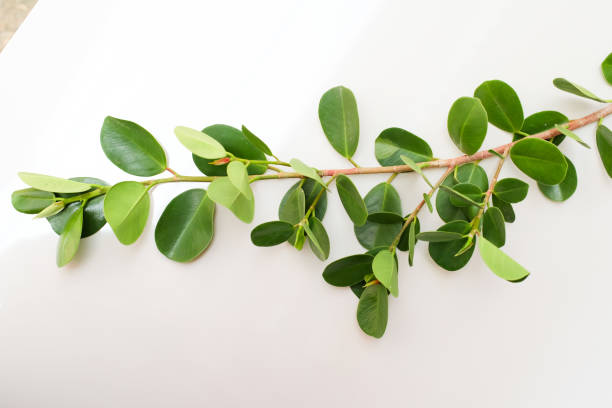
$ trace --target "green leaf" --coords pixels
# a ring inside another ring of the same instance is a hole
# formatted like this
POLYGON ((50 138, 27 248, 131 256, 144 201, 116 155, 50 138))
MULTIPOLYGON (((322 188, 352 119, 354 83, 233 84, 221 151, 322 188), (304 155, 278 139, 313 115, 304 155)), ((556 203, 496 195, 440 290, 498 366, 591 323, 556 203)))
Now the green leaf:
MULTIPOLYGON (((483 191, 487 190, 489 185, 487 175, 484 169, 478 165, 473 163, 468 163, 458 167, 455 173, 448 175, 442 184, 447 187, 451 187, 458 183, 467 183, 476 185, 483 191)), ((456 220, 467 220, 468 218, 465 213, 465 208, 455 207, 450 201, 451 194, 442 187, 438 191, 436 198, 436 209, 440 218, 446 222, 450 222, 456 220)), ((471 205, 468 209, 476 208, 471 205)))
MULTIPOLYGON (((474 246, 471 246, 467 251, 460 255, 456 256, 454 255, 463 248, 467 241, 467 238, 445 242, 430 242, 429 247, 429 253, 431 257, 438 265, 447 270, 452 271, 460 269, 468 263, 474 251, 474 246)), ((452 232, 464 235, 469 233, 471 226, 467 221, 456 220, 439 227, 437 231, 452 232)))
POLYGON ((513 208, 511 204, 504 201, 493 194, 492 199, 493 206, 499 208, 503 215, 504 219, 507 223, 511 223, 515 221, 515 214, 513 208))
POLYGON ((476 185, 482 191, 486 191, 489 186, 488 178, 485 170, 480 166, 474 163, 468 163, 463 165, 462 165, 456 169, 456 173, 450 175, 453 179, 455 184, 458 183, 466 183, 476 185))
POLYGON ((410 158, 404 155, 399 156, 403 162, 411 167, 413 171, 414 171, 419 174, 430 187, 433 188, 432 184, 427 178, 423 172, 420 166, 416 163, 410 158))
POLYGON ((364 281, 360 281, 362 282, 359 282, 350 286, 351 291, 355 294, 357 298, 360 298, 364 291, 366 282, 364 281))
POLYGON ((390 212, 381 211, 381 212, 370 213, 367 218, 368 221, 381 224, 395 224, 404 222, 404 218, 400 215, 396 213, 390 212))
POLYGON ((577 135, 569 129, 567 127, 556 125, 555 128, 565 136, 566 136, 574 140, 580 144, 584 147, 590 149, 590 146, 586 143, 577 135))
POLYGON ((270 156, 274 156, 271 151, 269 147, 259 138, 243 125, 242 128, 242 132, 249 142, 254 146, 265 154, 270 156))
POLYGON ((398 269, 394 254, 387 249, 380 251, 374 258, 372 265, 372 269, 375 277, 387 288, 394 297, 397 297, 399 293, 398 284, 398 269))
MULTIPOLYGON (((371 249, 384 246, 389 247, 397 234, 399 233, 402 227, 402 223, 390 224, 381 224, 369 221, 363 225, 354 227, 355 234, 360 244, 367 249, 371 249)), ((364 200, 368 213, 383 212, 392 212, 401 215, 401 201, 398 193, 392 185, 384 182, 377 185, 365 196, 364 200)))
MULTIPOLYGON (((411 222, 408 228, 404 230, 401 237, 397 247, 400 251, 410 251, 410 241, 409 243, 410 235, 410 229, 412 228, 412 224, 415 224, 414 228, 414 232, 415 236, 420 232, 420 223, 418 217, 414 217, 415 221, 411 221, 411 222)), ((409 215, 404 218, 408 219, 409 215)), ((416 236, 415 238, 415 245, 416 243, 416 236)))
POLYGON ((57 249, 56 262, 58 267, 62 267, 69 263, 73 259, 77 252, 79 247, 83 223, 83 207, 80 206, 79 210, 74 213, 67 222, 63 232, 60 236, 57 249))
POLYGON ((612 131, 604 125, 600 124, 597 128, 596 135, 596 142, 601 160, 608 175, 612 178, 612 131))
POLYGON ((497 275, 502 278, 511 282, 523 281, 530 273, 523 267, 485 238, 481 237, 478 243, 481 257, 487 266, 497 275))
POLYGON ((12 193, 11 200, 13 207, 18 211, 27 214, 36 214, 38 213, 55 202, 55 196, 52 192, 43 191, 32 188, 28 188, 26 189, 18 190, 12 193))
POLYGON ((357 310, 357 318, 360 328, 367 334, 376 338, 382 337, 386 329, 388 317, 388 295, 386 290, 381 284, 375 284, 365 288, 360 298, 357 310))
POLYGON ((458 207, 467 207, 471 205, 481 206, 482 192, 478 186, 468 183, 457 183, 452 188, 441 184, 440 188, 450 193, 450 201, 453 206, 458 207))
POLYGON ((147 188, 140 183, 132 181, 126 181, 113 185, 104 198, 104 215, 110 226, 120 242, 125 245, 129 245, 135 242, 142 233, 146 224, 149 213, 150 201, 147 188))
POLYGON ((416 225, 418 224, 418 220, 417 218, 417 222, 411 222, 409 228, 409 236, 408 240, 409 250, 409 265, 412 266, 413 264, 414 253, 416 242, 416 225))
POLYGON ((304 243, 306 238, 304 232, 304 228, 301 224, 300 226, 298 226, 294 234, 290 237, 289 241, 298 251, 302 250, 304 243))
POLYGON ((214 217, 215 205, 208 196, 205 189, 190 189, 176 196, 167 206, 163 212, 155 228, 155 242, 160 252, 170 259, 179 262, 187 262, 192 260, 202 253, 209 245, 213 237, 214 229, 214 217))
POLYGON ((264 247, 274 246, 287 241, 293 232, 293 225, 287 222, 281 221, 271 221, 259 225, 252 230, 251 235, 251 239, 254 245, 264 247))
POLYGON ((469 97, 461 97, 454 102, 449 112, 448 117, 447 124, 449 135, 456 146, 463 152, 469 155, 476 153, 481 146, 486 136, 488 124, 488 119, 487 112, 480 99, 469 97))
POLYGON ((524 117, 521 103, 515 91, 505 82, 498 80, 484 81, 475 91, 474 96, 480 99, 487 113, 489 122, 500 129, 510 132, 516 132, 520 130, 523 124, 524 117))
POLYGON ((228 164, 227 169, 228 178, 233 186, 244 196, 248 198, 253 197, 253 193, 250 187, 248 174, 245 165, 237 161, 233 161, 228 164))
POLYGON ((325 184, 319 175, 316 169, 306 165, 298 159, 291 159, 290 162, 291 167, 298 173, 319 183, 324 187, 326 187, 325 184))
POLYGON ((553 81, 554 86, 563 91, 579 96, 589 99, 604 103, 608 101, 597 96, 588 90, 577 84, 571 82, 563 78, 555 78, 553 81))
POLYGON ((433 155, 431 148, 424 140, 413 134, 403 129, 394 127, 383 130, 379 136, 375 139, 375 155, 378 162, 383 166, 399 165, 404 164, 400 157, 403 155, 418 163, 431 160, 433 155))
MULTIPOLYGON (((304 179, 297 182, 286 192, 281 201, 279 209, 284 206, 287 199, 293 190, 297 189, 301 183, 305 197, 305 208, 309 208, 312 204, 315 198, 316 198, 323 188, 320 184, 311 179, 304 179)), ((327 192, 324 190, 321 196, 315 207, 314 213, 319 220, 323 220, 327 207, 327 192)))
POLYGON ((502 200, 508 203, 517 203, 525 199, 527 195, 528 191, 529 185, 521 180, 514 178, 504 178, 496 183, 494 187, 494 194, 498 196, 502 200))
POLYGON ((483 215, 483 236, 498 247, 502 247, 505 243, 506 238, 504 217, 500 209, 494 206, 488 208, 483 215))
POLYGON ((250 223, 252 221, 254 214, 254 198, 252 192, 249 188, 250 195, 246 196, 232 184, 228 177, 224 177, 216 179, 209 185, 208 196, 211 200, 228 208, 237 218, 246 223, 250 223))
POLYGON ((127 173, 138 176, 151 176, 156 175, 164 171, 167 165, 164 151, 155 138, 145 129, 133 122, 119 119, 107 115, 103 123, 100 135, 100 140, 103 151, 110 161, 127 173))
POLYGON ((433 211, 433 207, 430 199, 430 195, 426 193, 423 193, 423 199, 426 203, 428 209, 431 214, 433 211))
MULTIPOLYGON (((543 111, 532 114, 525 119, 520 132, 533 135, 555 127, 555 125, 567 123, 569 120, 566 116, 559 112, 555 111, 543 111)), ((558 146, 564 139, 565 135, 563 134, 556 136, 552 139, 552 143, 558 146)), ((513 137, 513 142, 526 137, 516 132, 513 137)))
POLYGON ((464 238, 464 234, 450 231, 427 231, 425 232, 421 232, 415 237, 418 239, 423 241, 432 242, 447 242, 456 240, 464 238))
POLYGON ((305 232, 308 236, 311 249, 318 258, 323 261, 329 257, 330 245, 329 238, 325 229, 320 220, 313 216, 308 222, 308 226, 304 225, 305 232))
POLYGON ((367 210, 365 203, 357 189, 349 177, 341 174, 336 177, 336 184, 339 196, 343 206, 349 217, 354 224, 358 226, 362 225, 365 223, 368 216, 367 210))
POLYGON ((34 218, 34 219, 51 217, 56 214, 64 210, 65 206, 63 202, 61 201, 56 201, 45 208, 38 213, 37 214, 34 218))
POLYGON ((538 182, 538 186, 541 192, 548 198, 554 201, 563 202, 573 195, 577 187, 577 175, 575 167, 569 158, 565 157, 568 167, 564 180, 560 183, 556 185, 548 185, 538 182))
POLYGON ((607 82, 611 85, 612 85, 612 53, 610 53, 602 63, 601 66, 603 75, 607 82))
POLYGON ((19 172, 18 175, 23 182, 36 189, 49 192, 62 193, 75 193, 87 191, 91 188, 91 185, 84 183, 66 179, 34 173, 24 172, 19 172))
MULTIPOLYGON (((265 154, 252 144, 240 130, 230 126, 218 124, 204 128, 202 132, 214 139, 222 145, 225 151, 231 153, 237 157, 245 159, 256 160, 266 160, 265 154)), ((210 176, 227 176, 226 170, 227 165, 216 165, 210 164, 211 160, 200 157, 194 154, 193 159, 194 163, 203 174, 210 176)), ((267 166, 264 164, 250 164, 248 167, 248 173, 252 175, 257 175, 265 173, 267 166)))
POLYGON ((182 126, 177 126, 174 130, 174 132, 179 141, 191 152, 197 156, 207 159, 216 159, 225 157, 227 154, 224 147, 218 141, 206 134, 198 130, 182 126))
POLYGON ((546 184, 558 184, 564 179, 567 169, 567 163, 563 155, 555 145, 538 138, 525 138, 516 143, 510 150, 510 156, 515 165, 525 174, 539 182, 546 184))
POLYGON ((366 275, 372 273, 372 264, 374 257, 367 254, 358 254, 339 259, 329 264, 324 270, 322 275, 324 280, 331 285, 341 287, 350 286, 358 283, 362 281, 366 275))
POLYGON ((320 121, 324 132, 327 138, 334 149, 343 156, 347 158, 351 158, 355 152, 358 144, 359 136, 359 120, 357 106, 355 98, 352 92, 348 89, 342 86, 337 86, 327 91, 322 97, 319 104, 318 112, 320 121))
MULTIPOLYGON (((88 200, 83 211, 83 222, 81 238, 86 238, 96 233, 106 224, 106 220, 104 216, 104 194, 88 200)), ((62 234, 66 224, 70 218, 81 206, 81 202, 74 202, 68 204, 65 209, 56 215, 47 218, 52 228, 58 235, 62 234)), ((104 186, 109 185, 104 181, 96 178, 88 177, 76 177, 69 180, 104 186)), ((58 196, 66 198, 72 197, 80 193, 59 193, 58 196)), ((97 188, 91 188, 89 191, 95 190, 97 188)))
POLYGON ((279 209, 279 219, 294 225, 299 223, 305 215, 305 196, 304 191, 300 188, 291 188, 281 202, 279 209))

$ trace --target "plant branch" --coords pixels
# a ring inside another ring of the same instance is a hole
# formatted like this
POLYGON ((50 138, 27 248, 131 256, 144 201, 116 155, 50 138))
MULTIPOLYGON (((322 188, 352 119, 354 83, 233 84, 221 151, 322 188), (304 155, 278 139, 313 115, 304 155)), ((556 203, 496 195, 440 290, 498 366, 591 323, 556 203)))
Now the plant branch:
POLYGON ((496 185, 502 168, 508 155, 510 148, 508 147, 502 154, 502 158, 500 158, 498 165, 494 174, 492 178, 488 189, 485 194, 482 207, 481 206, 477 214, 474 218, 472 222, 472 231, 470 232, 470 236, 473 236, 474 232, 478 229, 479 223, 486 206, 496 185))

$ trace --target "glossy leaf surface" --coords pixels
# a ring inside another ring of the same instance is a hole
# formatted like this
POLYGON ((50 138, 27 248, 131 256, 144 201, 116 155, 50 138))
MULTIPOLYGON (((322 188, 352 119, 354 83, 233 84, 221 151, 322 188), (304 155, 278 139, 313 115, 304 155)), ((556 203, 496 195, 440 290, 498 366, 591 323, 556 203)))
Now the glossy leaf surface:
POLYGON ((271 221, 259 225, 252 230, 251 235, 251 240, 254 245, 264 247, 274 246, 285 242, 293 234, 293 225, 283 221, 271 221))
POLYGON ((231 161, 227 166, 227 171, 228 177, 232 185, 243 195, 248 198, 253 196, 253 193, 250 187, 248 174, 245 166, 241 162, 235 161, 231 161))
POLYGON ((609 84, 612 85, 612 53, 610 53, 602 63, 601 66, 602 72, 604 77, 609 84))
MULTIPOLYGON (((402 226, 401 223, 391 224, 381 224, 369 221, 363 225, 354 227, 355 234, 360 244, 367 249, 371 249, 379 247, 390 246, 394 238, 400 231, 402 226)), ((401 201, 399 195, 396 190, 392 185, 383 182, 377 185, 365 196, 364 200, 369 213, 382 212, 392 212, 401 215, 401 201)))
POLYGON ((483 236, 498 247, 502 247, 505 243, 506 238, 505 229, 505 222, 504 217, 500 209, 494 206, 488 208, 484 213, 482 222, 483 224, 483 236))
POLYGON ((539 182, 546 184, 558 184, 564 179, 567 169, 567 163, 563 155, 555 145, 541 139, 535 138, 525 138, 516 143, 510 150, 510 157, 514 163, 523 173, 539 182))
POLYGON ((79 210, 72 214, 65 227, 64 230, 60 236, 57 249, 56 262, 58 267, 64 266, 70 262, 73 259, 77 252, 79 247, 83 222, 83 208, 79 206, 79 210))
POLYGON ((383 166, 401 165, 405 163, 401 159, 401 155, 407 156, 417 163, 431 160, 433 156, 431 148, 424 140, 413 134, 403 129, 394 127, 383 130, 379 136, 375 139, 375 155, 378 162, 383 166))
POLYGON ((450 194, 450 203, 456 207, 467 207, 471 205, 478 205, 482 200, 482 190, 477 186, 473 184, 469 183, 458 183, 449 189, 445 186, 450 194))
POLYGON ((495 126, 508 132, 515 132, 520 130, 523 124, 524 117, 521 103, 515 91, 505 82, 498 80, 492 80, 483 82, 475 91, 474 96, 481 101, 487 113, 488 121, 495 126))
POLYGON ((453 142, 460 150, 466 154, 474 154, 481 146, 486 136, 488 125, 488 118, 487 113, 480 99, 471 97, 461 97, 454 102, 449 112, 447 123, 448 132, 453 142))
POLYGON ((107 193, 104 199, 104 213, 105 217, 118 239, 122 244, 127 245, 134 243, 142 233, 146 224, 149 214, 150 200, 147 188, 140 183, 132 181, 126 181, 114 185, 107 193))
POLYGON ((249 188, 250 195, 245 196, 238 190, 227 177, 216 179, 209 185, 208 192, 208 196, 211 200, 228 208, 237 218, 246 223, 250 223, 252 221, 254 214, 254 197, 249 188))
POLYGON ((367 209, 364 201, 356 187, 349 177, 340 174, 336 179, 336 187, 342 204, 349 217, 354 224, 358 226, 362 225, 365 223, 368 216, 367 209))
POLYGON ((529 275, 529 272, 523 267, 485 238, 481 237, 478 241, 479 250, 481 257, 490 270, 500 277, 511 282, 522 281, 529 275))
POLYGON ((18 211, 27 214, 36 214, 54 203, 55 197, 53 193, 32 188, 28 188, 26 189, 18 190, 12 193, 11 200, 13 207, 18 211))
POLYGON ((218 141, 206 134, 198 130, 182 126, 177 126, 174 130, 174 132, 179 141, 191 152, 197 156, 207 159, 216 159, 224 157, 228 154, 227 153, 222 145, 218 141))
POLYGON ((590 146, 585 142, 577 135, 572 131, 566 127, 558 125, 554 127, 565 136, 566 136, 572 139, 577 142, 584 147, 589 148, 590 150, 590 146))
MULTIPOLYGON (((484 169, 480 166, 474 163, 467 163, 457 168, 456 174, 452 173, 448 175, 442 184, 448 187, 452 187, 458 183, 468 183, 476 185, 484 192, 488 187, 488 178, 484 169)), ((450 193, 442 188, 437 191, 435 206, 439 216, 443 221, 448 222, 456 220, 467 220, 468 218, 462 208, 456 207, 450 202, 450 193)))
POLYGON ((398 282, 398 269, 394 254, 387 249, 385 249, 378 252, 374 258, 372 265, 372 269, 375 277, 380 281, 382 285, 386 287, 394 297, 397 297, 399 293, 398 282))
POLYGON ((355 152, 359 141, 359 120, 357 106, 355 98, 353 94, 349 89, 342 86, 338 86, 327 91, 322 97, 319 104, 318 113, 323 130, 327 138, 334 149, 343 156, 347 158, 351 158, 355 152))
POLYGON ((607 100, 602 99, 583 87, 577 84, 571 82, 563 78, 557 78, 553 80, 554 86, 563 91, 579 96, 596 101, 605 103, 607 100))
MULTIPOLYGON (((462 249, 467 241, 467 237, 459 240, 455 240, 447 242, 431 242, 429 245, 429 253, 431 257, 438 265, 447 270, 452 271, 460 269, 468 263, 474 251, 474 246, 470 247, 466 252, 458 256, 454 256, 458 251, 462 249)), ((464 235, 470 232, 470 223, 458 220, 446 224, 437 229, 438 231, 453 232, 464 235)))
POLYGON ((565 177, 561 183, 554 185, 547 185, 542 183, 538 183, 538 187, 543 194, 548 198, 554 201, 561 202, 566 200, 573 195, 577 187, 577 173, 575 167, 569 158, 565 157, 568 165, 567 171, 565 177))
MULTIPOLYGON (((520 131, 527 134, 533 135, 555 127, 555 125, 560 125, 568 122, 570 120, 563 114, 556 111, 543 111, 532 114, 526 118, 520 131)), ((555 145, 559 145, 565 137, 563 134, 553 137, 552 141, 555 145)), ((515 133, 512 141, 520 140, 526 136, 516 133, 515 133)))
POLYGON ((492 200, 493 206, 499 208, 503 215, 504 219, 507 223, 511 223, 515 221, 515 214, 512 205, 498 198, 497 196, 493 195, 492 200))
POLYGON ((494 189, 494 194, 498 196, 502 200, 508 203, 517 203, 525 199, 528 193, 529 185, 521 180, 514 178, 505 178, 500 180, 495 184, 494 189))
POLYGON ((382 337, 386 329, 388 317, 388 297, 387 290, 380 284, 375 284, 365 288, 361 295, 357 310, 357 318, 360 328, 367 334, 376 338, 382 337))
POLYGON ((350 286, 361 282, 366 275, 372 273, 372 263, 374 258, 372 255, 364 254, 358 254, 339 259, 327 265, 323 273, 323 279, 328 283, 334 286, 344 287, 345 286, 350 286))
POLYGON ((243 134, 251 144, 261 151, 265 154, 270 156, 274 156, 273 155, 269 147, 258 137, 243 125, 242 128, 242 132, 243 134))
POLYGON ((330 247, 330 243, 328 235, 321 221, 315 217, 311 217, 308 222, 308 229, 305 225, 305 231, 309 239, 309 244, 313 252, 320 260, 325 261, 329 257, 330 247))

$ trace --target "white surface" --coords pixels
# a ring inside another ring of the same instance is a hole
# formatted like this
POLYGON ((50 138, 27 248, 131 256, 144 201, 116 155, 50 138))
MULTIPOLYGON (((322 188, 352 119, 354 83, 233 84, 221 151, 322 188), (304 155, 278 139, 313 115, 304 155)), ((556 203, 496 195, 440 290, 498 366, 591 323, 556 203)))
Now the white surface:
MULTIPOLYGON (((511 285, 493 276, 475 255, 466 269, 452 273, 441 270, 429 259, 425 245, 419 245, 413 269, 401 255, 400 298, 390 300, 389 326, 383 339, 376 340, 361 333, 355 319, 357 300, 349 290, 330 287, 320 277, 323 266, 308 250, 299 253, 286 246, 269 249, 255 248, 249 241, 250 228, 223 209, 218 209, 216 237, 207 255, 188 265, 174 264, 156 251, 152 226, 168 201, 188 186, 168 185, 156 189, 150 223, 140 241, 128 248, 118 243, 108 228, 83 242, 77 260, 61 271, 54 266, 56 236, 45 223, 13 211, 8 195, 22 185, 14 173, 23 170, 66 176, 97 176, 112 182, 130 178, 107 161, 98 144, 99 127, 107 114, 136 121, 151 131, 165 147, 172 167, 184 174, 197 174, 188 154, 171 134, 175 124, 199 127, 215 123, 247 124, 283 158, 298 157, 319 168, 346 167, 347 163, 332 150, 318 126, 317 105, 322 92, 340 83, 356 92, 361 118, 361 142, 354 159, 363 165, 374 165, 373 140, 383 128, 400 125, 427 139, 439 158, 458 154, 445 132, 447 110, 457 97, 470 94, 481 81, 498 78, 508 81, 521 96, 526 114, 553 108, 577 118, 597 108, 597 104, 565 95, 551 87, 552 78, 563 75, 607 96, 612 92, 600 76, 598 64, 610 51, 610 1, 404 2, 383 1, 171 2, 106 0, 102 2, 41 0, 0 57, 0 126, 3 180, 0 190, 0 406, 7 407, 386 406, 437 407, 610 407, 609 369, 612 360, 610 244, 610 202, 612 187, 596 154, 568 140, 562 147, 578 167, 580 182, 577 194, 561 206, 545 200, 533 182, 528 200, 516 206, 517 222, 508 226, 508 251, 533 272, 523 284, 511 285)), ((336 195, 330 197, 325 224, 332 237, 331 260, 361 251, 336 195)), ((256 183, 256 223, 274 219, 279 199, 292 181, 256 183)), ((414 176, 397 177, 405 211, 413 207, 426 186, 414 176)), ((362 194, 383 178, 369 175, 356 180, 362 194)), ((490 147, 503 143, 508 136, 492 128, 486 142, 490 147)), ((422 216, 425 230, 441 224, 436 215, 422 216)), ((594 128, 579 131, 580 136, 594 145, 594 128)), ((504 168, 503 176, 519 175, 511 163, 504 168)))

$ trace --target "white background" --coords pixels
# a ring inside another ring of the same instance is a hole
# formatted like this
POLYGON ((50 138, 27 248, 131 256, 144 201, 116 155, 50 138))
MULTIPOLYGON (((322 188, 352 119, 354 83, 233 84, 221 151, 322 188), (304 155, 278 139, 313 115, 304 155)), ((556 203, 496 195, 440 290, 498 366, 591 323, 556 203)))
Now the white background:
MULTIPOLYGON (((390 300, 389 328, 381 341, 362 334, 355 319, 357 299, 349 290, 331 287, 320 278, 324 266, 307 249, 300 253, 285 245, 271 249, 253 247, 248 236, 253 226, 276 217, 277 203, 293 181, 260 182, 254 186, 257 201, 254 225, 245 225, 223 208, 217 209, 215 238, 206 255, 188 265, 173 263, 157 252, 153 237, 154 224, 167 202, 188 185, 163 185, 155 190, 150 222, 138 243, 123 247, 107 228, 83 242, 76 260, 61 271, 55 267, 56 236, 45 222, 15 212, 10 205, 10 192, 21 187, 16 171, 42 172, 64 177, 95 176, 111 182, 132 179, 108 162, 99 146, 99 129, 106 114, 135 121, 154 133, 168 153, 170 165, 182 174, 198 174, 187 151, 175 140, 171 129, 178 124, 200 128, 215 123, 249 126, 285 160, 295 156, 319 168, 335 168, 349 165, 329 145, 318 125, 317 110, 320 94, 341 83, 355 91, 360 112, 362 138, 354 160, 363 165, 375 165, 372 142, 382 129, 398 125, 426 138, 439 158, 460 154, 446 134, 446 114, 458 96, 469 95, 484 80, 500 78, 512 85, 521 97, 526 115, 545 109, 558 109, 574 119, 599 108, 598 104, 562 93, 551 86, 552 78, 564 75, 609 98, 612 92, 599 72, 599 64, 612 49, 610 1, 418 1, 113 1, 41 0, 0 57, 0 122, 2 183, 0 190, 0 407, 120 407, 271 406, 552 407, 611 407, 610 370, 612 360, 610 240, 612 184, 594 151, 567 140, 561 147, 579 169, 578 193, 563 205, 546 201, 532 181, 528 199, 515 207, 518 221, 507 226, 507 250, 533 273, 523 284, 510 284, 494 276, 475 255, 467 267, 454 273, 442 270, 428 257, 426 245, 418 245, 414 268, 400 255, 400 298, 390 300)), ((336 195, 331 194, 325 223, 332 240, 331 260, 362 251, 336 195)), ((405 213, 415 206, 426 186, 414 175, 401 175, 394 183, 401 193, 405 213)), ((355 180, 363 194, 386 176, 362 176, 355 180)), ((508 135, 491 127, 486 145, 492 147, 509 141, 508 135)), ((423 229, 434 229, 441 223, 435 214, 422 213, 423 229)), ((577 133, 594 146, 594 127, 590 126, 577 133)), ((518 176, 511 162, 503 169, 503 176, 518 176)))

